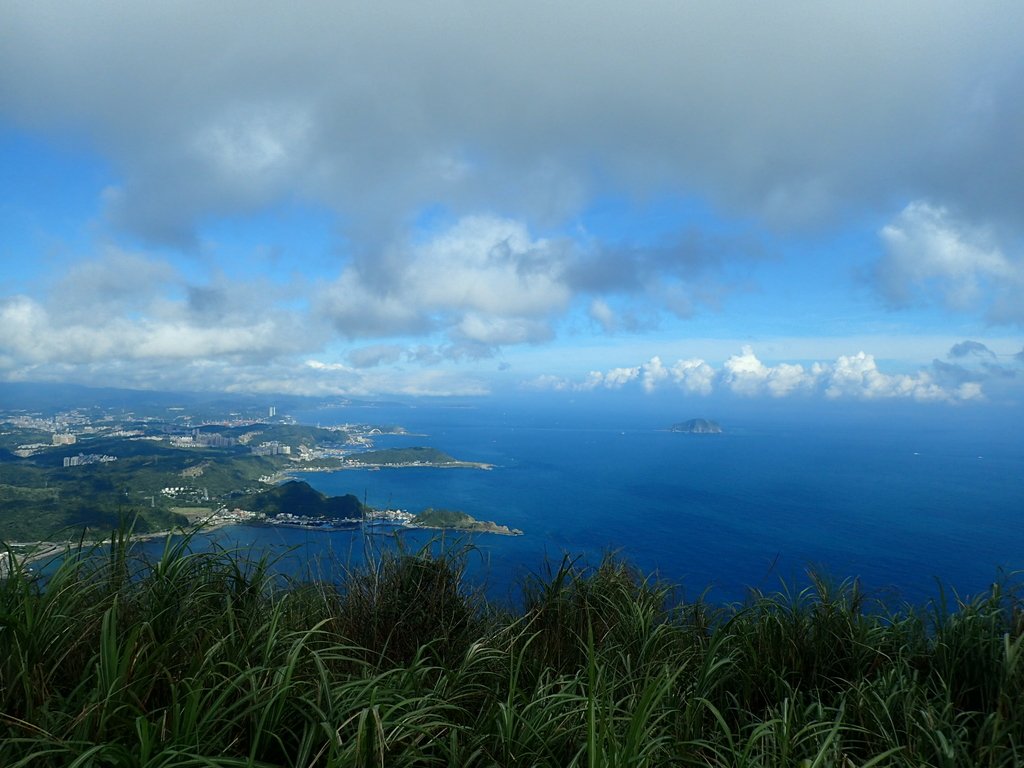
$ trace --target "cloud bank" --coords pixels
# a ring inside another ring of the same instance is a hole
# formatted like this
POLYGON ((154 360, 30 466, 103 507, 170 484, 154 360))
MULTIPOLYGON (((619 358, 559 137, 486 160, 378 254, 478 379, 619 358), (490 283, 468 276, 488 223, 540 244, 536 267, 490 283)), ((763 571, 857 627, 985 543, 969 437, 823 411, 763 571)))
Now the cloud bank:
POLYGON ((704 6, 658 1, 618 4, 524 2, 471 9, 457 0, 383 7, 323 4, 297 9, 228 1, 219 4, 103 2, 99 8, 36 1, 6 3, 0 35, 0 102, 6 115, 23 124, 80 126, 124 170, 124 180, 108 192, 108 215, 121 226, 158 241, 188 241, 200 216, 251 210, 292 192, 353 213, 366 233, 382 232, 418 206, 440 202, 457 210, 500 210, 535 222, 555 220, 583 206, 601 177, 641 192, 686 180, 723 206, 784 225, 814 223, 854 203, 889 205, 895 197, 938 200, 975 218, 994 216, 1013 222, 1024 205, 1020 120, 1023 114, 1021 46, 1024 12, 1018 3, 906 2, 883 12, 863 4, 752 8, 743 2, 704 6))
MULTIPOLYGON (((832 362, 814 362, 809 365, 782 362, 771 366, 760 360, 751 346, 744 346, 740 353, 732 355, 717 369, 703 359, 681 359, 667 366, 658 355, 638 366, 590 372, 585 378, 577 381, 546 374, 523 383, 525 389, 585 392, 601 389, 618 390, 638 382, 645 393, 677 390, 689 395, 710 395, 716 392, 748 397, 765 396, 780 398, 802 395, 838 399, 873 400, 906 399, 921 402, 963 402, 984 399, 983 382, 1017 375, 1015 368, 985 362, 981 368, 973 369, 937 360, 929 367, 912 373, 887 373, 880 370, 873 355, 862 352, 840 356, 832 362)), ((950 357, 963 357, 965 349, 984 351, 995 357, 981 342, 966 341, 953 346, 950 357)))

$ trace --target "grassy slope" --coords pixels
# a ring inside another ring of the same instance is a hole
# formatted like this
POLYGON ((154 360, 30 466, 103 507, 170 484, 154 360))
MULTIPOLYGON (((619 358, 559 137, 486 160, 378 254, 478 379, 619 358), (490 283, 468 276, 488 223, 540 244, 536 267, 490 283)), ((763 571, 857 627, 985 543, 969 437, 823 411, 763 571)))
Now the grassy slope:
POLYGON ((850 584, 825 584, 796 594, 756 595, 743 607, 717 608, 700 602, 674 604, 667 589, 641 580, 624 564, 610 560, 591 570, 569 562, 523 584, 522 610, 511 613, 487 605, 461 582, 463 554, 384 555, 366 569, 333 574, 338 583, 282 586, 271 577, 267 562, 228 552, 192 554, 172 545, 142 578, 128 578, 137 566, 118 545, 97 561, 68 559, 45 588, 21 574, 0 583, 0 765, 17 766, 114 765, 461 766, 520 765, 571 766, 1016 765, 1024 738, 1024 666, 1019 662, 1024 628, 1021 599, 998 588, 976 600, 886 614, 850 584))

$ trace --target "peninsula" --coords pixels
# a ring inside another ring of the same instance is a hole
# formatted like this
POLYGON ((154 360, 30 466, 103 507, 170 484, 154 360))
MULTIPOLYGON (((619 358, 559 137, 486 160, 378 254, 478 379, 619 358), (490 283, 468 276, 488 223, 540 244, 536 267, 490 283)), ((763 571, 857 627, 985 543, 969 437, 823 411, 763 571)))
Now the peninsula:
POLYGON ((238 499, 236 503, 238 509, 231 511, 232 520, 244 524, 264 524, 327 530, 352 527, 359 524, 384 525, 408 528, 453 529, 461 532, 521 535, 522 531, 489 521, 480 521, 461 511, 429 508, 417 515, 400 510, 378 510, 363 504, 355 495, 328 496, 312 488, 308 483, 292 480, 281 485, 238 499))
POLYGON ((494 466, 484 463, 458 460, 444 452, 432 447, 415 446, 415 447, 381 449, 349 454, 346 458, 347 464, 368 467, 386 467, 391 468, 402 467, 468 468, 490 470, 494 466))
POLYGON ((471 532, 490 533, 515 536, 524 533, 520 530, 488 521, 480 521, 461 511, 429 508, 414 517, 412 523, 416 527, 438 529, 451 529, 463 532, 471 532))

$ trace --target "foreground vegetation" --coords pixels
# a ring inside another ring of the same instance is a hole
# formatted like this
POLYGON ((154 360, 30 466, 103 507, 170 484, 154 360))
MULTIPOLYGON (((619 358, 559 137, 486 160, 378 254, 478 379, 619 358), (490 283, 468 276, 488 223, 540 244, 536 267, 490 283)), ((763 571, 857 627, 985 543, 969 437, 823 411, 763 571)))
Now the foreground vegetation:
POLYGON ((522 584, 522 606, 512 611, 489 604, 463 582, 464 551, 393 552, 352 570, 338 564, 328 580, 284 584, 269 561, 238 552, 189 553, 186 542, 168 543, 157 562, 145 564, 132 556, 124 533, 99 557, 72 553, 43 581, 16 567, 0 584, 0 765, 9 766, 921 766, 1012 766, 1024 763, 1024 618, 1020 596, 1004 585, 968 601, 942 594, 926 607, 889 612, 850 582, 836 585, 817 578, 807 590, 752 595, 744 605, 724 607, 675 600, 668 587, 642 579, 627 565, 611 557, 591 569, 569 559, 522 584))

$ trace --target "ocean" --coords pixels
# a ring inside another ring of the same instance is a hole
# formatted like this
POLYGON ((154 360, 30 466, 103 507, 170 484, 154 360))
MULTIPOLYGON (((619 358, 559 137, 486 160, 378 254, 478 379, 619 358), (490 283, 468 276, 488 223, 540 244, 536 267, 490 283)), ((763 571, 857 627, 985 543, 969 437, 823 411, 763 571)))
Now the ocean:
MULTIPOLYGON (((541 409, 529 404, 453 407, 435 402, 416 407, 336 408, 295 414, 303 423, 395 423, 416 434, 378 438, 377 447, 432 445, 460 459, 494 464, 493 470, 414 468, 308 473, 297 476, 329 495, 353 493, 374 506, 420 511, 429 506, 455 509, 525 531, 519 538, 484 534, 470 536, 469 573, 493 598, 515 600, 519 581, 568 555, 593 564, 612 551, 645 572, 672 581, 685 599, 705 594, 715 601, 741 601, 751 587, 767 591, 806 586, 813 571, 837 581, 856 577, 867 590, 891 603, 920 602, 938 594, 938 584, 964 595, 986 589, 995 580, 1024 566, 1024 449, 1018 415, 925 405, 899 410, 873 405, 819 407, 814 411, 731 407, 724 415, 654 403, 642 408, 581 406, 568 399, 541 409), (726 431, 718 436, 668 432, 671 423, 695 416, 716 418, 726 431)), ((326 532, 237 526, 215 532, 218 541, 243 546, 293 547, 288 560, 297 571, 327 561, 358 562, 367 548, 388 546, 389 537, 355 532, 326 532)), ((401 534, 405 547, 413 550, 430 540, 434 533, 401 534)))

